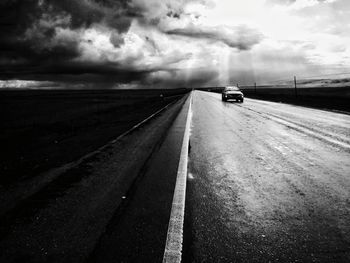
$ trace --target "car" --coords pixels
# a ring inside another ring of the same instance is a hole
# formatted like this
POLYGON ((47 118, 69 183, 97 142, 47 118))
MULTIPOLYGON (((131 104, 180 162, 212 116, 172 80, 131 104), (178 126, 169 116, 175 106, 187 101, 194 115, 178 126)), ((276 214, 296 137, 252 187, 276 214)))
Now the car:
POLYGON ((244 99, 244 95, 243 93, 238 87, 234 86, 227 86, 229 87, 225 87, 222 92, 222 101, 226 101, 225 102, 230 99, 232 99, 240 102, 243 103, 244 99))

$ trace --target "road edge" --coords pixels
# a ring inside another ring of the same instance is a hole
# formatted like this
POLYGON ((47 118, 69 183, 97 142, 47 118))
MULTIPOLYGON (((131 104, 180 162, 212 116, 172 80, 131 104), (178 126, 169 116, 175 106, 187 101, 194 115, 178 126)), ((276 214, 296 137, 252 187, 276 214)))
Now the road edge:
POLYGON ((184 136, 181 151, 179 164, 177 174, 177 176, 172 205, 170 217, 167 234, 166 242, 163 259, 163 263, 181 262, 182 254, 183 233, 184 221, 185 206, 186 188, 187 174, 188 154, 189 146, 190 128, 192 116, 191 106, 192 104, 192 98, 193 94, 191 92, 189 100, 189 106, 187 116, 184 136))

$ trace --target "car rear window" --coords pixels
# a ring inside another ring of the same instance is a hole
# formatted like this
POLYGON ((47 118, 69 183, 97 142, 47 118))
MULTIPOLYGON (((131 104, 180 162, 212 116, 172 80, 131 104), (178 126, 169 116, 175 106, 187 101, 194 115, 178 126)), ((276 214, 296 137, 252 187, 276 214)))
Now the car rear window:
POLYGON ((228 91, 239 91, 239 88, 235 87, 226 87, 225 90, 228 91))

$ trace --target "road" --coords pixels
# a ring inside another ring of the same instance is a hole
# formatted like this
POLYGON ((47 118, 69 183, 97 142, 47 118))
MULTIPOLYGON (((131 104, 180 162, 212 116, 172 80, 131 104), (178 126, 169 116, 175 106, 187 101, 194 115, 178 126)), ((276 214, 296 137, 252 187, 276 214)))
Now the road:
POLYGON ((164 252, 170 214, 188 112, 192 108, 192 117, 185 212, 183 262, 350 262, 350 115, 263 101, 248 99, 243 103, 222 102, 219 94, 195 91, 192 95, 192 107, 188 96, 180 100, 146 124, 121 139, 113 141, 92 154, 71 165, 67 165, 31 179, 19 183, 11 188, 0 188, 0 262, 161 262, 164 252))
POLYGON ((248 99, 244 103, 222 102, 219 94, 195 91, 193 95, 193 113, 190 142, 189 168, 185 220, 185 262, 350 262, 350 115, 278 103, 248 99))

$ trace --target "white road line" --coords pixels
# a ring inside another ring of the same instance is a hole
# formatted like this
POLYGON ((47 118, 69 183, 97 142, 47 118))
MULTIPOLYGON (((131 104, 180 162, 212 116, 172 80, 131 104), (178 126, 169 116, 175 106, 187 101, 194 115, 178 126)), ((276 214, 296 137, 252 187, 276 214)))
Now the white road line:
POLYGON ((192 93, 190 96, 189 107, 187 116, 184 136, 182 146, 179 164, 175 189, 173 199, 171 213, 169 222, 166 242, 164 254, 163 259, 163 263, 177 263, 181 262, 182 250, 184 217, 185 207, 186 184, 187 176, 188 150, 189 145, 190 129, 191 119, 192 113, 191 109, 192 99, 192 93))

